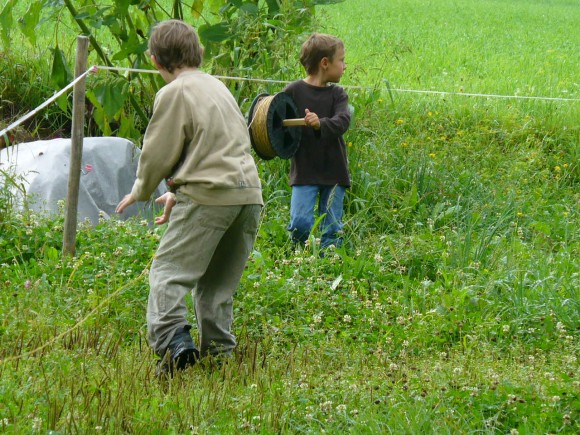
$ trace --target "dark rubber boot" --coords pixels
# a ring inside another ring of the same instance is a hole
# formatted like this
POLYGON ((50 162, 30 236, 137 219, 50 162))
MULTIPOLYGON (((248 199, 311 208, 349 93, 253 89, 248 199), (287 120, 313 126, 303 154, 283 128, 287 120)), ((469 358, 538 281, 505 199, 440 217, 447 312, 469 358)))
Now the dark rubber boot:
POLYGON ((171 340, 162 358, 159 362, 157 372, 158 376, 167 375, 173 376, 175 370, 183 370, 188 367, 193 365, 198 361, 200 356, 199 351, 195 345, 189 331, 192 327, 187 325, 178 329, 171 340))

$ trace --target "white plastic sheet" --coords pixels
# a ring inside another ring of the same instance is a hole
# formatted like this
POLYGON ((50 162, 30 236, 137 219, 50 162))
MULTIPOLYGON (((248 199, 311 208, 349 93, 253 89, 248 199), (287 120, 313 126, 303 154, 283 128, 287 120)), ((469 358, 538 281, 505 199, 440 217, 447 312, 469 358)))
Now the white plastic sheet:
MULTIPOLYGON (((89 219, 93 225, 97 224, 100 216, 106 219, 115 214, 115 207, 125 194, 130 192, 134 182, 140 151, 132 142, 126 139, 114 137, 85 137, 83 144, 78 206, 78 221, 89 219)), ((20 207, 26 205, 36 211, 52 213, 63 213, 58 203, 66 200, 68 185, 71 143, 71 139, 55 139, 16 144, 0 151, 0 178, 8 175, 14 180, 21 181, 25 195, 18 189, 12 189, 20 207)), ((157 207, 150 201, 146 203, 140 202, 127 208, 122 215, 117 215, 121 220, 138 214, 150 222, 157 207)), ((152 198, 153 199, 167 191, 162 182, 152 198)), ((13 184, 0 180, 0 186, 13 184)))

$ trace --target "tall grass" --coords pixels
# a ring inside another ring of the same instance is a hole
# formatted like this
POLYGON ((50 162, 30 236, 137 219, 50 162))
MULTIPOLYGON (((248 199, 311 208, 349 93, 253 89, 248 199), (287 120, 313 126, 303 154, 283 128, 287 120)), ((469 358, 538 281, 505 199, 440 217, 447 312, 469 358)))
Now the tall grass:
MULTIPOLYGON (((292 251, 286 229, 290 192, 287 183, 288 161, 258 161, 266 202, 256 246, 235 300, 235 332, 239 341, 233 360, 219 367, 201 363, 165 384, 154 378, 154 359, 145 341, 144 314, 148 289, 146 272, 164 227, 152 228, 139 221, 102 221, 97 227, 79 226, 77 258, 61 258, 62 217, 43 217, 10 208, 10 196, 0 196, 3 220, 0 247, 0 427, 7 433, 95 433, 496 433, 577 433, 580 429, 580 322, 579 152, 578 127, 572 116, 579 103, 535 102, 405 94, 349 88, 356 119, 346 137, 353 181, 346 199, 344 246, 319 259, 315 233, 304 250, 292 251)), ((565 58, 558 81, 573 83, 577 50, 561 38, 566 31, 571 39, 579 31, 570 27, 573 5, 564 1, 540 2, 361 2, 350 0, 322 10, 326 19, 318 30, 336 33, 346 41, 349 66, 344 84, 382 85, 383 70, 392 72, 388 80, 395 87, 454 90, 459 72, 464 72, 472 91, 498 93, 514 91, 508 83, 520 82, 521 89, 561 92, 564 86, 551 88, 545 75, 526 75, 533 51, 555 46, 565 58), (522 63, 511 54, 519 45, 528 61, 522 63), (421 81, 407 73, 412 69, 423 73, 421 81), (540 19, 542 11, 550 18, 549 28, 540 19), (465 69, 453 65, 464 55, 465 69), (509 30, 509 39, 493 42, 509 30)))

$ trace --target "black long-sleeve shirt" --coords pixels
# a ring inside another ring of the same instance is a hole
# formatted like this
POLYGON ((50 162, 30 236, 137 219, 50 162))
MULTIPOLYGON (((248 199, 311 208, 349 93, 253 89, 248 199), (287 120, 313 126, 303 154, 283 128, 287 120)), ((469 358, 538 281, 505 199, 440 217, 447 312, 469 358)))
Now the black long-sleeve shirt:
POLYGON ((312 86, 303 80, 290 83, 283 91, 292 97, 297 106, 299 117, 305 116, 305 108, 318 115, 320 122, 320 130, 315 130, 311 127, 302 127, 302 135, 300 145, 291 162, 290 177, 290 185, 338 185, 350 187, 350 179, 345 141, 343 135, 350 126, 350 112, 348 106, 348 96, 342 87, 334 85, 323 87, 312 86))

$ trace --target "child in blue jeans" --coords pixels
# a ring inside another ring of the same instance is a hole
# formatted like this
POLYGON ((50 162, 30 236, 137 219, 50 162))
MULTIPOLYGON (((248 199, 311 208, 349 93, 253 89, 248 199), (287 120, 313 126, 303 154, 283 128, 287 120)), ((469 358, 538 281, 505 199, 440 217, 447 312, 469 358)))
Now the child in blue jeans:
POLYGON ((320 247, 325 248, 331 245, 339 247, 342 243, 341 231, 342 227, 343 202, 346 189, 350 186, 350 179, 345 141, 343 135, 350 126, 350 113, 348 105, 348 97, 344 89, 331 83, 338 83, 346 68, 344 43, 339 39, 330 35, 315 33, 302 45, 300 60, 306 71, 308 77, 290 84, 283 90, 292 97, 298 108, 299 113, 304 111, 306 124, 303 128, 300 145, 291 162, 290 183, 292 190, 289 230, 294 244, 306 243, 315 221, 314 212, 318 200, 318 215, 326 214, 321 222, 322 235, 320 247))

